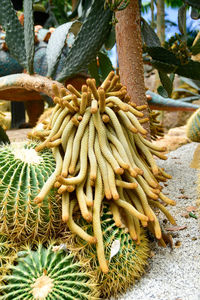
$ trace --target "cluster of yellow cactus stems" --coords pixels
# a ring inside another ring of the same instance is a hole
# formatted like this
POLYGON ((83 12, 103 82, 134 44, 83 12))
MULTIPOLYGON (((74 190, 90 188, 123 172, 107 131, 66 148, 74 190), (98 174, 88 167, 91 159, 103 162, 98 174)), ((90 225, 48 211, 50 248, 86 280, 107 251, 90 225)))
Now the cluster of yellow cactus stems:
POLYGON ((86 84, 82 86, 81 92, 77 91, 71 84, 66 88, 58 89, 57 84, 53 85, 55 107, 49 122, 44 122, 44 130, 34 132, 32 136, 42 138, 42 143, 36 147, 36 151, 40 151, 46 147, 52 148, 56 163, 56 168, 34 200, 39 205, 53 187, 57 188, 59 193, 62 197, 62 218, 71 232, 75 233, 89 243, 96 244, 97 255, 100 267, 103 273, 108 273, 108 263, 105 257, 101 225, 101 208, 103 200, 109 203, 115 223, 119 227, 126 226, 133 240, 140 244, 140 233, 141 227, 147 227, 164 246, 165 244, 156 212, 159 208, 173 225, 175 221, 166 208, 166 204, 175 205, 174 201, 165 196, 162 192, 162 187, 159 183, 172 177, 156 164, 155 156, 164 159, 168 158, 162 153, 167 149, 152 144, 146 137, 147 132, 140 124, 144 122, 142 110, 145 106, 138 106, 130 101, 126 87, 120 83, 119 76, 112 71, 97 89, 95 79, 87 79, 86 84), (79 209, 82 216, 87 222, 92 222, 93 234, 89 234, 75 222, 74 213, 79 209))

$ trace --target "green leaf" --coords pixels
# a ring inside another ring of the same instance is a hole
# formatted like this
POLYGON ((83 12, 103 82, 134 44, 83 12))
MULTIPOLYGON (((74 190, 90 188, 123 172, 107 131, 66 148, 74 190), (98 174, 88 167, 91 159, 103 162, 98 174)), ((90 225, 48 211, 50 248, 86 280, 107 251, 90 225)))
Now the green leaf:
POLYGON ((192 53, 192 55, 198 55, 196 54, 200 53, 200 37, 192 47, 191 49, 192 53))
POLYGON ((198 218, 194 213, 190 212, 189 211, 189 216, 193 218, 198 219, 198 218))
POLYGON ((104 0, 97 0, 99 1, 94 1, 88 14, 82 26, 80 31, 77 36, 69 52, 63 67, 63 69, 59 75, 58 73, 56 80, 63 81, 69 77, 74 76, 78 73, 85 70, 89 64, 96 56, 111 28, 110 22, 112 17, 112 12, 108 9, 104 11, 104 0))
POLYGON ((47 47, 46 55, 47 55, 48 72, 47 76, 53 77, 56 71, 56 68, 58 64, 60 57, 64 47, 65 47, 65 43, 69 32, 73 32, 75 36, 80 29, 81 25, 82 24, 78 21, 74 21, 72 22, 68 22, 56 28, 54 32, 52 34, 49 40, 47 47))
POLYGON ((196 8, 192 7, 191 12, 191 18, 195 20, 196 20, 200 18, 200 14, 198 10, 196 8))
POLYGON ((166 90, 163 86, 159 86, 157 89, 158 94, 164 98, 168 98, 168 94, 166 90))
POLYGON ((190 60, 187 64, 176 66, 176 65, 164 63, 160 61, 154 60, 152 60, 151 63, 154 67, 160 71, 167 73, 175 73, 181 76, 182 76, 196 80, 200 80, 200 64, 199 62, 190 60))
POLYGON ((116 39, 115 26, 112 26, 111 30, 106 39, 104 45, 106 50, 111 50, 115 44, 116 43, 116 39))
POLYGON ((111 61, 106 53, 102 52, 99 52, 98 57, 99 57, 99 61, 101 77, 103 77, 100 79, 104 80, 113 69, 113 67, 111 61))
POLYGON ((178 26, 181 33, 181 34, 185 35, 186 34, 185 32, 185 28, 186 12, 186 6, 185 4, 181 6, 178 11, 178 26))
POLYGON ((1 126, 0 124, 0 144, 4 144, 9 143, 10 145, 10 141, 9 138, 6 133, 1 126))
POLYGON ((184 3, 191 6, 196 8, 199 9, 200 9, 200 4, 199 0, 183 0, 184 3))
POLYGON ((2 25, 6 32, 6 42, 10 52, 11 56, 13 56, 25 69, 27 68, 26 59, 26 54, 24 38, 24 30, 17 17, 16 12, 13 7, 11 0, 1 0, 0 17, 0 24, 2 25))
POLYGON ((159 71, 159 74, 160 80, 164 88, 167 92, 168 96, 167 94, 167 97, 170 97, 173 89, 173 85, 171 80, 170 79, 167 75, 166 73, 159 71))
POLYGON ((84 1, 86 0, 80 0, 77 8, 78 18, 81 22, 84 21, 84 20, 88 14, 91 7, 91 6, 95 0, 90 0, 84 1))
POLYGON ((196 96, 200 97, 200 95, 199 95, 196 93, 191 92, 189 89, 179 88, 178 88, 174 90, 174 92, 178 92, 190 94, 194 96, 196 96))
POLYGON ((175 74, 173 73, 171 73, 169 77, 172 83, 173 83, 175 78, 175 74))
POLYGON ((142 22, 141 29, 143 41, 146 45, 148 47, 160 47, 161 45, 160 41, 154 30, 152 28, 145 20, 146 19, 141 18, 142 22))
POLYGON ((99 72, 96 59, 94 60, 89 64, 88 69, 89 72, 92 78, 95 78, 97 86, 101 85, 100 84, 100 79, 99 72))
POLYGON ((117 8, 118 11, 124 10, 129 4, 130 2, 130 0, 124 0, 126 1, 120 1, 123 3, 118 7, 117 8))
POLYGON ((164 63, 176 65, 180 65, 180 60, 176 58, 175 54, 168 50, 162 47, 147 47, 148 54, 155 60, 158 61, 160 61, 164 63))
POLYGON ((200 64, 199 62, 190 60, 188 63, 177 67, 176 72, 179 75, 193 79, 198 80, 200 80, 200 64))
POLYGON ((25 47, 26 51, 27 69, 30 75, 34 73, 33 69, 34 51, 34 41, 35 37, 34 30, 33 11, 33 0, 24 0, 24 31, 25 47))
POLYGON ((188 79, 190 78, 180 77, 181 80, 189 85, 195 89, 199 91, 200 91, 200 81, 196 80, 188 79))
POLYGON ((183 102, 192 102, 196 100, 199 100, 200 99, 200 95, 195 95, 197 96, 192 96, 179 99, 183 102))
POLYGON ((152 60, 151 62, 152 66, 159 70, 160 71, 167 73, 176 73, 177 66, 172 64, 165 63, 157 60, 152 60))

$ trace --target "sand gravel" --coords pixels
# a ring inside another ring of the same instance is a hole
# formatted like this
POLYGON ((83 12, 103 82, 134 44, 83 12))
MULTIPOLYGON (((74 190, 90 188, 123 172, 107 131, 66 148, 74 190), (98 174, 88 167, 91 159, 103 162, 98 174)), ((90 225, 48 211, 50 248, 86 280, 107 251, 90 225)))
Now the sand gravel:
MULTIPOLYGON (((200 245, 198 220, 192 217, 187 218, 180 215, 186 212, 186 207, 191 206, 195 206, 197 197, 196 188, 197 170, 190 168, 190 163, 192 159, 194 150, 198 145, 194 142, 181 147, 176 150, 169 153, 167 161, 159 161, 158 164, 166 169, 166 171, 174 177, 168 181, 168 186, 164 187, 164 192, 169 197, 177 201, 176 207, 169 207, 170 211, 176 219, 178 226, 186 226, 185 229, 173 232, 173 238, 174 246, 172 250, 169 246, 166 248, 161 248, 154 241, 151 246, 154 256, 150 259, 149 266, 146 273, 136 285, 125 294, 118 298, 121 300, 200 300, 200 245), (180 244, 180 247, 175 246, 180 244)), ((168 222, 163 228, 171 227, 168 222)))

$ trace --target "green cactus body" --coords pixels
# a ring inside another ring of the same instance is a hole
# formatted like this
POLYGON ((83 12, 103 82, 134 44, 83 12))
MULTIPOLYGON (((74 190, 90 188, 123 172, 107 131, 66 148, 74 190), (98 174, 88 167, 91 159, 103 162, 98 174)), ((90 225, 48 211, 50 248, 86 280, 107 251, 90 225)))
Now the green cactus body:
MULTIPOLYGON (((77 236, 73 237, 69 237, 69 244, 72 244, 73 249, 77 248, 80 259, 86 258, 90 258, 90 264, 92 269, 97 270, 97 274, 99 287, 102 298, 106 298, 111 296, 115 296, 126 291, 128 287, 134 284, 135 279, 139 278, 144 272, 148 257, 149 257, 149 250, 148 241, 142 228, 141 227, 140 241, 140 245, 133 241, 126 227, 120 228, 116 226, 108 205, 104 205, 101 216, 101 224, 104 242, 105 254, 109 267, 109 272, 104 275, 101 271, 97 261, 96 250, 95 246, 84 241, 77 236), (119 251, 112 257, 111 253, 115 244, 120 244, 119 251)), ((92 225, 87 223, 82 219, 77 218, 75 222, 81 223, 81 227, 90 234, 92 234, 92 225)))
POLYGON ((195 113, 193 113, 191 117, 189 119, 187 123, 186 131, 187 135, 187 136, 191 141, 196 142, 200 142, 200 108, 198 109, 197 109, 195 113))
POLYGON ((34 237, 38 234, 47 236, 50 231, 59 227, 61 221, 59 205, 55 202, 55 192, 53 189, 40 206, 34 203, 33 200, 48 178, 53 172, 55 168, 55 162, 51 150, 46 149, 39 154, 34 150, 37 144, 32 142, 33 143, 14 143, 11 145, 5 145, 0 148, 0 208, 1 230, 19 238, 25 237, 26 238, 30 236, 34 237))
POLYGON ((74 255, 65 251, 62 246, 57 246, 51 245, 46 248, 39 244, 36 250, 32 250, 28 245, 25 250, 18 253, 18 257, 15 264, 8 267, 10 273, 4 277, 5 284, 0 287, 0 290, 3 294, 0 299, 16 300, 23 299, 54 300, 58 299, 67 300, 73 299, 80 300, 96 299, 97 293, 96 286, 93 282, 93 278, 92 273, 87 272, 86 266, 87 264, 77 261, 74 255))

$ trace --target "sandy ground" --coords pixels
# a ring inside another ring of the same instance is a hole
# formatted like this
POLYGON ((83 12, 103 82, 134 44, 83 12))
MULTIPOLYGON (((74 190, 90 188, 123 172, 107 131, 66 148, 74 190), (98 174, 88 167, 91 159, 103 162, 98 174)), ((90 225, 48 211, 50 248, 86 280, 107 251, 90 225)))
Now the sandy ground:
MULTIPOLYGON (((163 190, 166 195, 176 201, 177 205, 173 207, 169 207, 170 211, 176 219, 178 226, 185 226, 185 229, 174 231, 167 231, 166 229, 172 226, 167 222, 166 224, 161 221, 166 231, 171 233, 173 237, 173 250, 169 246, 166 248, 161 248, 154 241, 151 245, 153 256, 149 261, 149 265, 146 273, 136 285, 125 294, 118 298, 121 300, 200 300, 200 240, 198 220, 193 217, 186 217, 190 206, 196 206, 197 192, 196 193, 197 170, 190 168, 190 163, 193 157, 193 153, 198 144, 191 143, 181 147, 176 150, 169 153, 167 161, 159 161, 158 164, 165 168, 166 172, 172 175, 172 179, 168 181, 168 185, 163 190)), ((198 215, 197 212, 193 211, 193 215, 198 215)), ((162 218, 160 213, 160 219, 162 218)))

